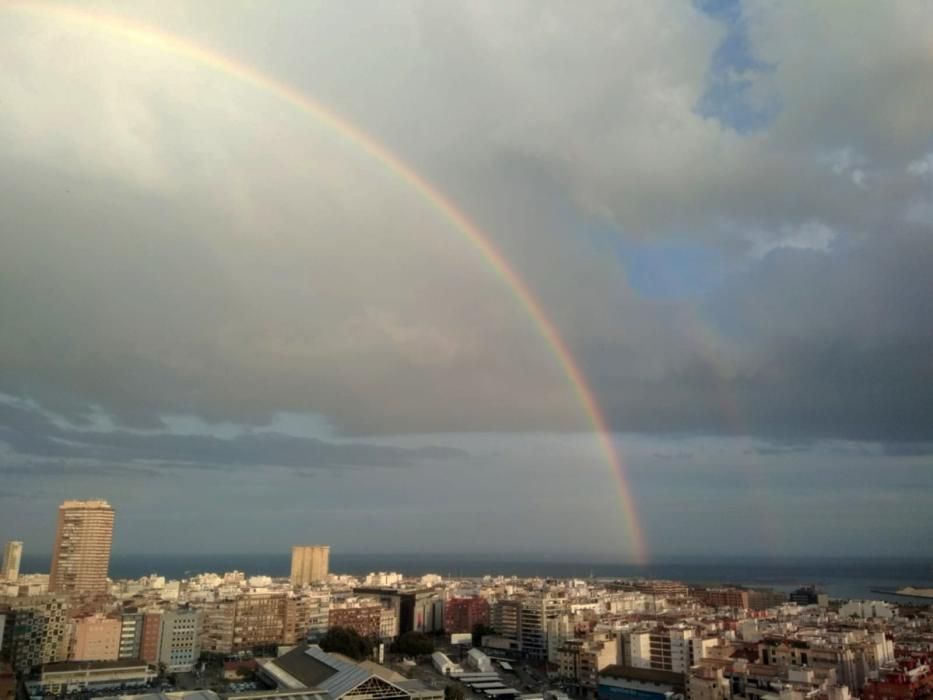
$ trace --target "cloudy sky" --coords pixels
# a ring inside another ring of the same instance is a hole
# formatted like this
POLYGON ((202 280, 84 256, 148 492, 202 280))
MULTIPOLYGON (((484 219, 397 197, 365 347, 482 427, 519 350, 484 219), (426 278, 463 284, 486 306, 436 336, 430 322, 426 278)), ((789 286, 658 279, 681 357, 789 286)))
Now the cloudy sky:
POLYGON ((913 2, 377 2, 153 2, 0 5, 0 538, 24 539, 28 553, 50 550, 57 504, 64 498, 107 497, 117 510, 116 552, 254 552, 320 540, 341 551, 528 553, 625 561, 635 554, 618 483, 563 365, 511 288, 445 214, 357 140, 261 87, 191 57, 220 54, 316 100, 395 154, 481 228, 542 305, 590 384, 624 462, 650 558, 680 555, 923 555, 933 532, 933 4, 913 2))

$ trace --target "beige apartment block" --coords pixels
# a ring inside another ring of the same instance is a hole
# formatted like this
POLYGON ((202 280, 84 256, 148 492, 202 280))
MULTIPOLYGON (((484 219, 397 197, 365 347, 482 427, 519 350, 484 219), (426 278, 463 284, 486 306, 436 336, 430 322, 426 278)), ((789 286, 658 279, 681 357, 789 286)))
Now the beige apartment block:
POLYGON ((69 660, 76 661, 111 661, 119 658, 120 644, 122 624, 120 618, 113 618, 98 614, 75 619, 73 626, 71 650, 69 656, 69 660))
POLYGON ((329 573, 329 546, 316 545, 308 546, 293 546, 292 551, 291 574, 291 582, 293 586, 305 586, 309 584, 326 580, 329 573))

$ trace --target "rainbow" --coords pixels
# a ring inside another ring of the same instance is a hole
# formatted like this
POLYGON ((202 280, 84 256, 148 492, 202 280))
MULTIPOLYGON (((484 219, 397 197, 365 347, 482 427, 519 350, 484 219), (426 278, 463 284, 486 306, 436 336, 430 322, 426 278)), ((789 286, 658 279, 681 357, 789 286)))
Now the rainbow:
POLYGON ((311 117, 366 153, 405 183, 438 212, 478 251, 527 312, 538 332, 552 350, 575 392, 586 415, 595 430, 599 443, 616 479, 635 562, 642 564, 647 562, 646 547, 625 465, 616 447, 602 411, 583 373, 557 329, 529 288, 487 236, 447 197, 385 146, 332 110, 290 85, 220 53, 150 26, 119 17, 82 8, 51 3, 7 0, 0 7, 55 19, 99 31, 129 42, 190 61, 233 78, 271 95, 311 117))

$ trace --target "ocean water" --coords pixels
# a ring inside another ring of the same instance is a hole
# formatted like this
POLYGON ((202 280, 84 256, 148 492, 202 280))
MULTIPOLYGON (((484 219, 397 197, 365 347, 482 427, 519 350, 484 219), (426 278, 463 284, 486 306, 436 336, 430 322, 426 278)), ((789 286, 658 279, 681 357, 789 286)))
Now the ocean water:
MULTIPOLYGON (((854 598, 910 600, 877 593, 871 589, 895 590, 908 585, 933 587, 933 560, 906 559, 802 558, 769 559, 749 557, 690 559, 671 559, 644 565, 570 561, 550 558, 454 556, 427 554, 372 555, 331 553, 330 567, 332 572, 360 575, 375 571, 396 571, 408 575, 436 574, 476 578, 487 574, 568 578, 619 578, 638 577, 672 579, 694 584, 738 584, 790 591, 802 585, 816 584, 834 598, 854 598)), ((291 558, 288 553, 262 554, 212 554, 159 555, 113 554, 109 574, 114 578, 135 578, 155 572, 170 578, 181 578, 204 572, 243 571, 249 575, 288 576, 291 558)), ((49 559, 26 556, 22 567, 23 573, 48 571, 49 559)))

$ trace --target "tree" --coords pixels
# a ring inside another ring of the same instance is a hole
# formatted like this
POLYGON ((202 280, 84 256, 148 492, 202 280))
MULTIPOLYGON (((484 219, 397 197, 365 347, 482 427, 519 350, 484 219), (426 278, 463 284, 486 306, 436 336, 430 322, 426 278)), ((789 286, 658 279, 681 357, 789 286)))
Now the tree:
POLYGON ((373 647, 372 641, 363 637, 354 629, 345 627, 331 627, 320 641, 320 647, 325 651, 339 653, 356 660, 362 660, 371 656, 373 647))
POLYGON ((396 645, 399 653, 408 656, 420 656, 432 654, 434 650, 433 640, 422 633, 414 631, 410 631, 400 636, 396 645))
POLYGON ((473 646, 481 646, 483 636, 496 635, 496 630, 482 623, 477 623, 472 630, 472 638, 473 646))
POLYGON ((444 690, 444 700, 465 700, 464 690, 460 686, 454 685, 447 685, 444 690))

